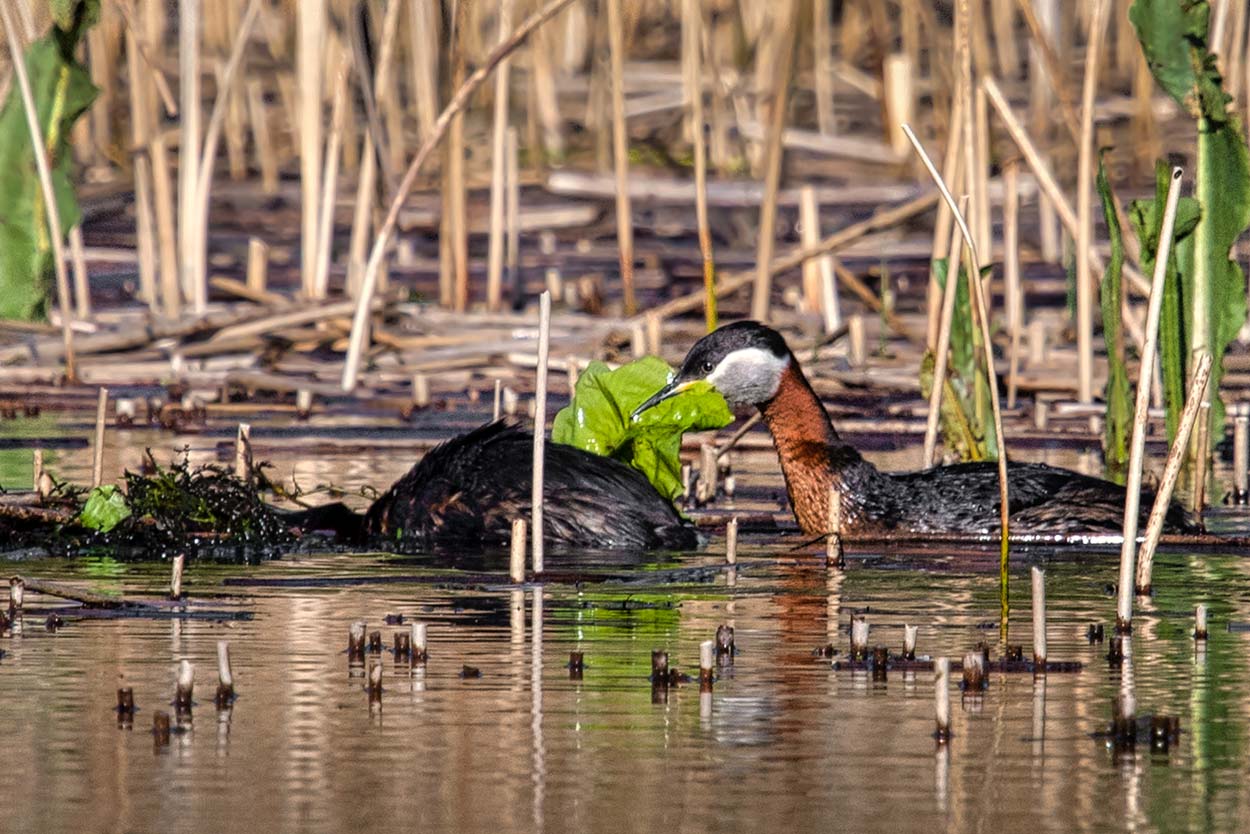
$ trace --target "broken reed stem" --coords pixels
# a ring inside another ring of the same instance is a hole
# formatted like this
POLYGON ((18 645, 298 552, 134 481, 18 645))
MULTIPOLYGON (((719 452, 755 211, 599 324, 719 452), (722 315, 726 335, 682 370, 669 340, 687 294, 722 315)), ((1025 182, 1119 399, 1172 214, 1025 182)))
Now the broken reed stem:
POLYGON ((250 436, 250 425, 246 423, 239 423, 236 436, 235 449, 234 471, 237 478, 246 482, 250 482, 252 474, 250 436))
POLYGON ((948 657, 937 657, 934 662, 934 685, 936 729, 935 736, 939 744, 944 744, 949 741, 951 733, 950 726, 950 695, 949 690, 950 662, 948 657))
POLYGON ((105 422, 108 400, 108 387, 101 387, 98 393, 93 452, 92 489, 98 487, 102 484, 104 450, 105 422))
POLYGON ((1192 471, 1193 483, 1191 495, 1191 510, 1200 520, 1204 508, 1207 466, 1210 454, 1209 432, 1210 428, 1210 402, 1203 402, 1200 407, 1195 441, 1191 449, 1193 460, 1193 467, 1192 471))
POLYGON ((1031 581, 1033 640, 1033 651, 1035 672, 1044 674, 1047 655, 1046 620, 1045 571, 1035 566, 1031 570, 1031 581))
POLYGON ((726 562, 729 564, 735 564, 737 560, 737 549, 739 525, 738 517, 734 516, 729 521, 726 528, 726 562))
POLYGON ((634 257, 631 203, 628 187, 629 168, 627 130, 624 101, 624 43, 621 12, 621 0, 606 0, 610 58, 613 154, 616 183, 616 214, 620 264, 625 316, 634 316, 637 310, 634 288, 634 257))
MULTIPOLYGON (((509 85, 509 60, 504 60, 499 66, 495 79, 493 123, 492 130, 492 160, 490 194, 490 218, 488 250, 487 287, 487 309, 492 312, 500 310, 502 298, 502 280, 504 261, 505 158, 505 135, 508 124, 509 85)), ((500 0, 498 16, 499 43, 506 43, 512 23, 513 0, 500 0)))
POLYGON ((1134 587, 1137 594, 1148 595, 1152 593, 1152 574, 1153 560, 1162 531, 1165 518, 1170 507, 1172 493, 1188 450, 1190 435, 1205 402, 1205 394, 1213 362, 1210 354, 1204 351, 1198 357, 1180 421, 1150 513, 1136 570, 1134 587))
POLYGON ((691 124, 695 183, 695 203, 698 240, 702 262, 704 285, 704 308, 706 328, 709 333, 716 329, 718 322, 718 313, 715 286, 716 277, 707 201, 707 157, 703 92, 702 51, 702 11, 698 0, 684 0, 683 18, 687 23, 683 52, 689 61, 692 84, 690 91, 691 124))
POLYGON ((386 216, 378 230, 364 274, 364 278, 353 318, 351 334, 341 382, 343 391, 352 391, 356 386, 361 355, 368 337, 369 316, 383 259, 408 193, 414 186, 423 164, 446 132, 453 116, 463 110, 473 95, 499 63, 526 41, 536 29, 574 0, 551 0, 518 26, 506 43, 498 45, 465 81, 445 107, 409 165, 394 194, 386 216))
MULTIPOLYGON (((1077 252, 1089 252, 1093 245, 1092 207, 1093 201, 1094 116, 1101 45, 1108 17, 1109 0, 1093 0, 1093 10, 1087 42, 1085 73, 1082 91, 1082 113, 1079 143, 1077 182, 1077 252)), ((1078 401, 1085 403, 1091 402, 1093 397, 1093 314, 1095 282, 1088 257, 1079 257, 1077 261, 1076 292, 1077 321, 1078 401)))
POLYGON ((523 517, 512 520, 511 528, 509 572, 511 581, 518 584, 524 581, 525 575, 525 560, 527 541, 527 522, 523 517))
MULTIPOLYGON (((444 220, 450 240, 448 249, 452 269, 451 306, 457 312, 466 311, 468 302, 468 247, 467 186, 465 180, 464 115, 459 113, 453 117, 449 127, 445 155, 446 162, 443 197, 444 220)), ((464 77, 468 49, 470 0, 459 0, 454 5, 453 26, 450 45, 451 88, 461 84, 464 77)))
POLYGON ((67 236, 73 275, 75 304, 77 316, 83 320, 89 320, 92 314, 91 309, 90 290, 86 265, 84 242, 82 234, 81 225, 74 225, 69 231, 67 236))
POLYGON ((532 506, 531 518, 532 532, 533 570, 536 577, 542 573, 544 556, 543 547, 544 455, 546 424, 546 409, 550 331, 551 294, 545 290, 540 297, 540 310, 535 401, 532 488, 531 500, 532 506))
MULTIPOLYGON (((963 250, 959 228, 952 223, 951 228, 952 238, 948 247, 946 282, 943 291, 941 313, 934 356, 934 364, 923 448, 922 469, 933 466, 936 459, 936 443, 946 376, 951 332, 963 250)), ((962 195, 960 211, 967 207, 968 196, 962 195)))
POLYGON ((183 594, 182 587, 182 582, 186 559, 185 554, 178 554, 173 559, 171 563, 171 576, 169 596, 170 600, 177 600, 181 599, 183 594))
POLYGON ((785 5, 777 13, 777 19, 783 22, 779 35, 781 41, 773 58, 766 153, 764 166, 765 189, 759 217, 756 268, 751 310, 751 317, 762 322, 768 319, 773 275, 771 267, 775 244, 777 199, 782 173, 783 143, 789 84, 798 25, 797 15, 800 4, 797 0, 786 0, 785 5))
POLYGON ((1009 544, 1009 504, 1006 450, 988 314, 977 249, 970 230, 946 185, 909 125, 904 125, 903 129, 950 208, 967 245, 970 264, 969 274, 970 293, 981 336, 995 432, 1000 504, 1000 592, 1001 616, 1000 625, 1005 635, 1008 612, 1008 576, 1007 571, 1009 544))
POLYGON ((20 45, 11 4, 0 2, 0 20, 3 24, 14 74, 17 80, 31 142, 48 224, 48 238, 53 258, 64 349, 65 377, 71 383, 76 381, 75 357, 74 357, 69 283, 60 215, 51 176, 47 150, 30 84, 23 51, 20 45))
POLYGON ((1145 437, 1147 425, 1151 383, 1156 358, 1158 329, 1166 275, 1180 191, 1182 169, 1174 167, 1171 174, 1159 239, 1144 335, 1145 343, 1140 362, 1127 481, 1117 608, 1117 631, 1122 634, 1131 632, 1137 532, 1139 517, 1145 437))

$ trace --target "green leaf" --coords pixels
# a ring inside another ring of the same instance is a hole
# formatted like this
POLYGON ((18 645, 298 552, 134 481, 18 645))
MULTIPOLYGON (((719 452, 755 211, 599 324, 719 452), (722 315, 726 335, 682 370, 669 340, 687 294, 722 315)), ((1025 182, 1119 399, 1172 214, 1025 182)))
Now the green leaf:
POLYGON ((551 440, 624 462, 642 472, 662 495, 672 500, 681 493, 680 462, 679 455, 682 433, 720 428, 732 422, 733 416, 723 398, 709 383, 701 382, 645 411, 634 420, 630 416, 635 409, 667 383, 673 374, 665 362, 655 357, 644 357, 612 371, 603 362, 592 362, 580 376, 572 402, 555 416, 551 440))
POLYGON ((1105 391, 1106 411, 1104 442, 1105 463, 1108 476, 1119 484, 1124 482, 1129 457, 1128 446, 1133 415, 1133 393, 1126 368, 1124 331, 1121 315, 1123 296, 1121 277, 1124 255, 1122 232, 1116 209, 1116 203, 1106 171, 1104 154, 1100 154, 1097 181, 1110 241, 1110 255, 1101 285, 1101 302, 1104 340, 1108 356, 1109 375, 1105 391))
POLYGON ((1207 49, 1207 37, 1210 13, 1209 4, 1204 0, 1136 0, 1129 11, 1129 17, 1135 28, 1150 70, 1163 88, 1195 118, 1204 117, 1222 124, 1225 119, 1225 110, 1228 99, 1221 86, 1222 80, 1214 57, 1207 49))
MULTIPOLYGON (((996 446, 992 416, 992 407, 979 327, 974 323, 967 271, 962 266, 957 276, 956 294, 951 326, 948 368, 939 414, 944 439, 948 448, 955 452, 961 461, 996 460, 996 446)), ((947 259, 938 259, 933 262, 934 273, 940 286, 945 289, 949 269, 947 259)), ((931 363, 922 367, 922 391, 926 398, 931 390, 933 367, 931 363)), ((982 269, 983 278, 990 273, 989 267, 982 269)))
MULTIPOLYGON (((0 114, 0 216, 0 318, 34 319, 44 316, 51 283, 51 240, 25 112, 18 85, 14 82, 0 114)), ((69 137, 75 120, 89 107, 97 92, 85 68, 74 57, 79 38, 98 13, 98 2, 71 4, 62 1, 51 4, 56 20, 68 19, 70 30, 56 27, 26 50, 25 59, 38 118, 51 165, 51 172, 62 228, 57 234, 63 235, 79 221, 80 213, 74 197, 69 137)))
POLYGON ((106 533, 110 531, 132 514, 124 495, 115 485, 102 485, 91 490, 79 516, 79 521, 84 527, 106 533))

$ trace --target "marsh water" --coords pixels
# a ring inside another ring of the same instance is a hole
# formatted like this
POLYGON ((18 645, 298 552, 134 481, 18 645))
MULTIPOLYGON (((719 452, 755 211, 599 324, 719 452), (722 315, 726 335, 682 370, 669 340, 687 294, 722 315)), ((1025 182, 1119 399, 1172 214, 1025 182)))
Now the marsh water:
MULTIPOLYGON (((188 605, 160 618, 95 619, 66 614, 63 628, 47 631, 43 619, 56 601, 30 593, 21 627, 0 640, 1 828, 6 831, 797 831, 1232 831, 1250 824, 1250 565, 1239 553, 1163 553, 1155 570, 1156 596, 1142 605, 1126 663, 1110 666, 1105 643, 1089 643, 1085 627, 1114 620, 1115 555, 1091 550, 1021 551, 1013 562, 1010 642, 1029 646, 1028 568, 1046 567, 1051 658, 1083 663, 1079 673, 995 673, 979 698, 952 689, 953 738, 941 748, 934 741, 932 674, 891 671, 884 680, 840 668, 851 613, 865 613, 871 625, 870 644, 901 649, 903 624, 919 626, 918 655, 959 657, 984 639, 998 656, 996 554, 853 552, 845 570, 826 568, 818 550, 795 535, 745 534, 736 569, 726 569, 719 535, 693 554, 551 555, 569 581, 519 588, 507 585, 504 553, 410 557, 381 554, 296 554, 258 566, 194 563, 187 572, 188 605), (382 652, 384 692, 373 705, 345 651, 349 625, 358 619, 382 633, 385 646, 414 619, 429 623, 430 657, 421 667, 382 652), (723 623, 734 626, 737 652, 707 694, 695 682, 657 691, 648 680, 652 649, 668 649, 672 664, 695 673, 699 646, 723 623), (1139 713, 1178 716, 1182 734, 1167 750, 1113 747, 1104 736, 1116 696, 1131 690, 1139 713), (165 746, 150 733, 155 711, 172 711, 175 666, 184 658, 197 669, 196 706, 165 746), (214 707, 216 643, 230 641, 238 699, 228 711, 214 707), (131 726, 121 727, 114 707, 119 686, 132 686, 138 711, 131 726), (1192 607, 1199 601, 1211 605, 1211 633, 1204 645, 1192 640, 1192 607), (569 652, 584 653, 582 679, 570 676, 569 652), (831 660, 813 652, 831 642, 842 653, 831 660)), ((159 599, 168 584, 168 565, 94 558, 9 564, 12 571, 136 598, 159 599)), ((313 462, 292 450, 267 455, 284 478, 383 485, 409 465, 404 453, 384 447, 328 449, 313 462)), ((152 438, 137 432, 111 450, 109 472, 134 463, 146 444, 213 457, 218 437, 152 438)), ((757 505, 781 488, 774 460, 760 452, 738 475, 757 505)), ((85 481, 90 453, 72 448, 55 453, 55 472, 85 481)), ((14 450, 4 484, 29 477, 14 450)), ((1244 529, 1244 517, 1219 521, 1244 529)))

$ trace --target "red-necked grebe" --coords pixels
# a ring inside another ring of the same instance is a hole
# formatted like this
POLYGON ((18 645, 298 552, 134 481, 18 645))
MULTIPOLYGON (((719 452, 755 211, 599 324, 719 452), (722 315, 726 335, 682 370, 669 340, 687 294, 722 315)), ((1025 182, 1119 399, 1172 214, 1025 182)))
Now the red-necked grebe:
MULTIPOLYGON (((757 406, 773 437, 796 518, 803 532, 817 536, 828 531, 828 497, 831 486, 840 491, 843 531, 850 533, 934 533, 976 536, 997 535, 1000 525, 996 462, 965 463, 905 473, 883 473, 840 437, 781 334, 756 322, 744 321, 726 325, 699 340, 690 350, 673 380, 638 409, 639 413, 700 379, 710 382, 732 406, 757 406)), ((1011 534, 1038 536, 1070 536, 1121 532, 1126 490, 1107 481, 1043 464, 1008 463, 1011 534)), ((1195 532, 1196 528, 1175 504, 1166 515, 1165 532, 1195 532)), ((1148 514, 1152 498, 1146 495, 1141 505, 1148 514)))

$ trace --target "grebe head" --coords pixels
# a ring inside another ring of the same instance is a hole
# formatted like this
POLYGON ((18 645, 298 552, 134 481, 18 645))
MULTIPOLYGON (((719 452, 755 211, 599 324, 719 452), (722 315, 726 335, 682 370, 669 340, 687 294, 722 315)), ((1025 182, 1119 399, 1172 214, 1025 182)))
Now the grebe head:
POLYGON ((740 321, 719 328, 701 339, 691 348, 674 378, 662 389, 635 410, 634 416, 684 390, 693 383, 704 380, 712 384, 732 407, 763 404, 772 399, 780 386, 782 376, 792 361, 791 354, 782 336, 772 329, 753 321, 740 321))

